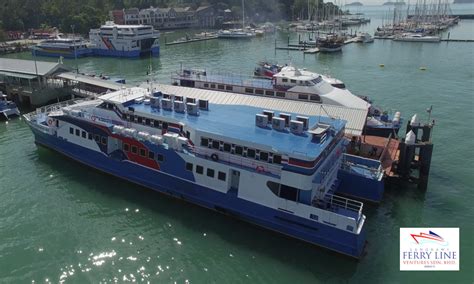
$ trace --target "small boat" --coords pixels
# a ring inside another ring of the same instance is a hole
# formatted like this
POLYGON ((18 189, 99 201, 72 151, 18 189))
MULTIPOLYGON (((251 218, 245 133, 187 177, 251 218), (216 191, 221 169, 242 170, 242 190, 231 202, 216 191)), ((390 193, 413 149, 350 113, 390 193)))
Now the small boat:
POLYGON ((356 38, 355 41, 355 42, 364 43, 370 43, 374 42, 374 38, 368 33, 359 33, 356 38))
POLYGON ((255 37, 256 35, 254 32, 242 30, 243 29, 233 29, 229 30, 220 30, 217 35, 219 37, 217 38, 226 39, 249 39, 255 37))
POLYGON ((8 100, 6 95, 1 92, 0 93, 0 119, 4 119, 8 120, 10 116, 18 116, 21 114, 20 113, 17 106, 14 102, 8 100))
POLYGON ((421 33, 405 33, 394 37, 393 40, 396 41, 415 42, 440 42, 441 38, 438 36, 430 36, 424 35, 421 33))

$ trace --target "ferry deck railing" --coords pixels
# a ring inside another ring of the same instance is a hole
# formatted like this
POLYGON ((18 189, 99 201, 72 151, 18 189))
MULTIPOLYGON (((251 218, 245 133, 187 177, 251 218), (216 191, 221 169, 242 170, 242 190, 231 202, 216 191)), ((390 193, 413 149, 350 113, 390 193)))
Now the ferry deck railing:
POLYGON ((383 169, 382 165, 379 160, 374 160, 345 153, 343 156, 341 165, 341 169, 347 171, 351 169, 357 168, 369 173, 373 178, 380 179, 383 175, 383 169))
POLYGON ((206 158, 211 160, 213 154, 217 155, 218 159, 217 161, 220 162, 241 167, 255 170, 257 172, 264 174, 271 174, 281 176, 282 166, 278 164, 273 164, 266 162, 244 157, 239 156, 227 152, 223 152, 215 149, 201 147, 199 146, 195 146, 193 147, 189 147, 192 153, 206 158))
MULTIPOLYGON (((344 214, 345 215, 351 215, 346 213, 353 212, 357 214, 356 219, 358 221, 362 215, 363 205, 363 203, 358 201, 337 195, 333 194, 326 194, 324 197, 324 201, 327 205, 327 209, 335 211, 340 211, 337 209, 341 209, 349 211, 344 214)), ((319 201, 315 200, 317 204, 317 202, 319 201)))

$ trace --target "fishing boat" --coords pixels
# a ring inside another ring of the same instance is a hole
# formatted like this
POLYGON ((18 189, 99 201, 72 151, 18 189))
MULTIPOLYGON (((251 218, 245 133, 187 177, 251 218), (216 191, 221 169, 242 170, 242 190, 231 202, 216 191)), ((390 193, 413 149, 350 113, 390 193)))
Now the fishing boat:
POLYGON ((128 57, 137 57, 145 55, 149 55, 158 56, 160 51, 159 40, 159 32, 154 30, 153 26, 147 25, 119 25, 112 22, 106 22, 106 24, 101 26, 99 29, 91 29, 89 34, 90 40, 93 45, 93 51, 94 55, 101 56, 128 57))
MULTIPOLYGON (((277 99, 294 100, 320 104, 325 104, 342 106, 352 108, 366 109, 368 114, 367 119, 381 120, 382 111, 372 105, 370 99, 352 94, 346 87, 344 83, 338 79, 290 66, 282 66, 275 64, 265 62, 261 62, 259 67, 254 71, 254 75, 262 75, 264 76, 250 77, 225 73, 211 73, 205 70, 197 69, 182 69, 172 75, 172 84, 187 87, 236 93, 255 96, 270 97, 277 99), (273 74, 270 81, 268 79, 270 74, 273 74)), ((398 134, 401 124, 402 118, 393 116, 388 117, 387 121, 380 121, 382 124, 367 124, 367 128, 375 127, 369 131, 372 135, 382 136, 387 137, 387 133, 398 134)))
POLYGON ((6 95, 4 94, 0 91, 0 119, 4 119, 8 120, 11 116, 18 116, 21 114, 20 113, 17 106, 14 102, 8 100, 6 95))
POLYGON ((432 42, 436 43, 441 41, 441 38, 438 36, 432 36, 424 35, 420 33, 404 33, 399 35, 398 35, 393 38, 394 41, 414 42, 432 42))
POLYGON ((91 55, 92 51, 88 43, 81 38, 66 38, 58 37, 53 39, 49 39, 42 41, 32 48, 32 54, 38 56, 62 57, 66 58, 70 58, 81 57, 91 55))
MULTIPOLYGON (((163 93, 159 90, 134 87, 106 94, 95 100, 63 102, 40 109, 24 116, 34 135, 36 144, 49 148, 79 162, 101 171, 160 192, 258 225, 283 234, 357 258, 361 256, 364 248, 366 231, 364 225, 366 218, 363 214, 363 203, 338 195, 338 173, 343 167, 346 140, 344 138, 346 120, 317 115, 321 111, 316 108, 309 112, 299 113, 306 104, 298 101, 278 101, 271 103, 271 99, 262 97, 256 100, 258 105, 250 104, 247 96, 235 94, 225 104, 218 92, 209 91, 202 95, 181 87, 172 94, 163 93)), ((360 191, 371 191, 364 183, 353 184, 352 188, 360 187, 360 191)))

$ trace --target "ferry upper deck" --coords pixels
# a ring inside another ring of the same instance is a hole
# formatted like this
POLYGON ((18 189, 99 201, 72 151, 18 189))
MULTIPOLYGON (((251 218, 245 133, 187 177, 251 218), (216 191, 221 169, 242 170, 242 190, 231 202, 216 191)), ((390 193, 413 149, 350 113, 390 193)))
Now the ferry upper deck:
MULTIPOLYGON (((315 115, 304 117, 297 113, 287 112, 283 114, 290 115, 293 121, 298 116, 309 119, 307 125, 308 129, 300 134, 295 134, 286 127, 278 130, 271 126, 271 121, 263 126, 256 125, 256 114, 262 114, 267 109, 257 106, 251 106, 240 104, 225 104, 209 103, 207 110, 200 109, 199 115, 194 115, 175 109, 158 108, 149 103, 143 101, 148 90, 140 88, 131 88, 107 94, 100 97, 103 101, 117 105, 122 105, 125 111, 133 112, 134 118, 138 116, 145 125, 156 125, 151 120, 165 121, 169 123, 177 124, 181 123, 198 131, 204 136, 209 135, 213 138, 219 137, 225 140, 244 145, 258 145, 260 149, 289 155, 306 159, 313 159, 319 156, 333 140, 335 135, 341 132, 346 122, 340 119, 331 118, 321 115, 315 115), (331 131, 334 135, 326 135, 324 140, 316 142, 312 133, 318 129, 318 125, 326 127, 327 132, 331 131)), ((271 108, 267 108, 276 117, 283 113, 271 108)), ((181 96, 174 96, 175 101, 184 100, 181 96)))

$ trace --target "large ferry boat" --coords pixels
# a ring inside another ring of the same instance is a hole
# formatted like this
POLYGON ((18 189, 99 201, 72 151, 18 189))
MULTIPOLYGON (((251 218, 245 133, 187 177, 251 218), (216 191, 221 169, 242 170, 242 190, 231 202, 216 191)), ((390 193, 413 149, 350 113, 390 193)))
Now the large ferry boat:
POLYGON ((63 38, 59 37, 57 38, 44 40, 32 48, 32 55, 57 57, 61 56, 65 58, 70 58, 81 57, 89 55, 93 52, 92 51, 86 42, 81 38, 63 38))
POLYGON ((242 76, 226 73, 220 74, 198 69, 182 69, 172 75, 172 84, 177 85, 202 89, 215 90, 256 96, 271 97, 278 99, 294 100, 320 104, 327 104, 359 109, 368 109, 367 123, 365 131, 366 134, 387 137, 391 134, 394 136, 398 133, 401 126, 401 119, 399 111, 391 116, 371 104, 368 98, 356 96, 349 91, 343 82, 337 79, 291 66, 283 66, 261 63, 254 73, 257 77, 242 76), (271 75, 271 80, 266 79, 271 75))
MULTIPOLYGON (((350 166, 359 162, 353 159, 346 164, 344 132, 346 121, 318 115, 320 106, 294 101, 277 101, 267 98, 257 98, 249 102, 247 95, 231 94, 225 99, 217 92, 191 93, 185 88, 188 96, 172 95, 137 87, 107 93, 95 100, 65 102, 40 109, 24 116, 38 144, 54 150, 88 166, 152 189, 250 222, 287 235, 357 258, 362 255, 366 237, 363 210, 363 203, 340 196, 338 186, 347 177, 355 196, 361 188, 365 193, 373 189, 365 180, 352 181, 348 179, 362 177, 359 172, 351 177, 337 176, 340 170, 351 176, 350 166)), ((379 184, 384 182, 377 177, 365 179, 379 184)))
POLYGON ((103 56, 132 57, 137 57, 151 54, 155 56, 159 55, 160 48, 159 43, 159 32, 154 30, 153 26, 147 25, 119 25, 112 22, 107 22, 106 24, 101 26, 100 29, 91 29, 89 35, 90 40, 93 45, 93 51, 94 55, 103 56))

